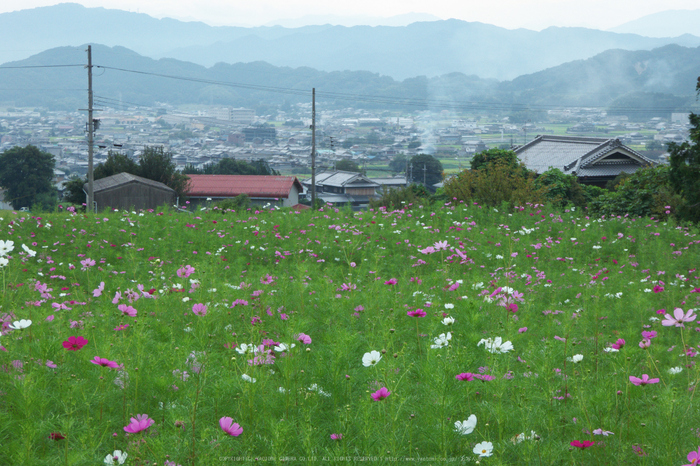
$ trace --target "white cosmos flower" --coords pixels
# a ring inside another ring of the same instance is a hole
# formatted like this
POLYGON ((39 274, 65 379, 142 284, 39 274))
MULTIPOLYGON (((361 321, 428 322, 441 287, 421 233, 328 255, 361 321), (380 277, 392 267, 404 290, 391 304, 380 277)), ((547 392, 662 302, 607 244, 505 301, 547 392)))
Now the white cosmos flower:
POLYGON ((115 450, 111 455, 109 454, 104 458, 104 463, 108 465, 113 465, 117 464, 121 465, 124 464, 128 455, 127 453, 120 450, 115 450))
POLYGON ((462 435, 467 435, 473 432, 477 424, 477 420, 476 416, 472 414, 468 418, 467 420, 463 421, 455 421, 455 431, 462 435))
POLYGON ((568 358, 566 359, 574 363, 577 363, 583 360, 583 358, 584 358, 582 354, 577 354, 573 356, 568 358))
POLYGON ((0 240, 0 256, 4 256, 8 254, 14 250, 14 242, 10 240, 6 241, 4 241, 0 240))
POLYGON ((669 374, 676 374, 682 372, 683 368, 681 367, 673 367, 668 369, 669 374))
POLYGON ((0 257, 0 268, 4 267, 9 264, 9 263, 8 259, 4 257, 0 257))
POLYGON ((32 322, 31 320, 21 319, 23 320, 15 321, 8 326, 14 330, 18 330, 26 328, 30 326, 31 326, 32 322))
POLYGON ((444 304, 445 309, 452 309, 454 308, 454 304, 449 303, 445 303, 447 304, 444 304))
POLYGON ((485 457, 492 456, 493 446, 492 442, 481 442, 474 447, 473 452, 481 457, 485 457))
POLYGON ((278 352, 283 352, 295 347, 296 346, 293 342, 291 345, 289 345, 285 343, 280 343, 279 345, 274 347, 273 349, 278 352))
POLYGON ((483 344, 488 351, 494 354, 500 353, 504 353, 510 351, 514 349, 512 343, 508 341, 503 342, 502 337, 497 337, 494 339, 483 339, 478 342, 477 346, 481 346, 483 344))
POLYGON ((246 374, 242 374, 242 379, 246 381, 251 383, 255 383, 256 381, 256 379, 251 377, 246 374))
POLYGON ((437 349, 445 347, 449 345, 449 340, 451 340, 451 332, 447 332, 447 333, 440 334, 438 337, 434 338, 434 344, 430 346, 433 349, 437 349))
POLYGON ((455 320, 453 317, 448 317, 450 316, 446 317, 442 320, 442 324, 449 326, 450 325, 454 324, 455 320))
POLYGON ((363 358, 362 359, 363 365, 366 367, 375 366, 382 358, 381 353, 375 350, 372 351, 364 354, 363 358))
POLYGON ((254 348, 252 344, 247 344, 243 343, 235 349, 239 354, 245 354, 251 352, 253 352, 254 348))
POLYGON ((36 251, 32 250, 24 244, 22 244, 22 247, 29 257, 33 257, 36 255, 36 251))

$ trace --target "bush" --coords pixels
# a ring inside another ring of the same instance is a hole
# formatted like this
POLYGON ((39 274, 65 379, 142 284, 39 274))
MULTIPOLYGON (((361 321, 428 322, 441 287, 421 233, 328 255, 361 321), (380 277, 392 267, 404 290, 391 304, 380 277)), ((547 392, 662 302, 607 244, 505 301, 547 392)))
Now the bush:
POLYGON ((218 208, 222 210, 245 210, 250 207, 251 202, 249 197, 245 194, 241 194, 233 198, 220 201, 217 201, 214 205, 218 208))
POLYGON ((683 208, 685 203, 681 195, 674 193, 669 180, 669 166, 657 166, 639 169, 634 174, 623 178, 614 191, 610 191, 591 201, 590 208, 592 212, 601 215, 607 215, 653 216, 657 218, 664 219, 668 217, 667 211, 671 213, 683 208))
POLYGON ((385 207, 393 210, 404 209, 408 209, 414 206, 425 204, 429 202, 429 194, 425 186, 414 183, 404 188, 385 188, 381 198, 377 199, 371 199, 369 204, 371 208, 385 207))
POLYGON ((475 170, 465 170, 445 183, 445 193, 448 198, 460 201, 475 201, 481 204, 496 207, 505 202, 511 205, 524 205, 529 202, 543 204, 547 199, 548 188, 544 186, 536 186, 535 181, 535 174, 526 170, 523 166, 514 167, 508 161, 500 160, 495 160, 481 169, 475 170))
POLYGON ((538 176, 535 182, 535 186, 548 189, 545 196, 548 201, 557 206, 562 207, 569 205, 573 205, 577 207, 584 207, 590 199, 586 190, 578 181, 577 176, 564 174, 561 170, 555 168, 551 168, 538 176))

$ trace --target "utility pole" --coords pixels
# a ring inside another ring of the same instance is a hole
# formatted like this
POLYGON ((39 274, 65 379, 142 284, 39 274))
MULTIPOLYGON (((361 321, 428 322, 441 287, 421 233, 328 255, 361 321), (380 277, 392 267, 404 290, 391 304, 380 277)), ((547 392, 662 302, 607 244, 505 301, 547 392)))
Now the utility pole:
POLYGON ((93 101, 92 78, 92 66, 91 45, 88 45, 87 51, 88 57, 88 101, 89 99, 88 106, 88 197, 87 201, 86 212, 93 210, 94 200, 94 183, 93 160, 93 101))
POLYGON ((311 157, 312 179, 312 209, 314 209, 316 204, 316 164, 315 166, 316 158, 316 152, 315 133, 316 127, 315 123, 316 119, 315 102, 315 87, 312 90, 312 123, 311 127, 312 131, 312 148, 311 157))
POLYGON ((427 164, 424 164, 423 170, 424 172, 424 179, 423 183, 425 187, 426 184, 426 176, 427 164))

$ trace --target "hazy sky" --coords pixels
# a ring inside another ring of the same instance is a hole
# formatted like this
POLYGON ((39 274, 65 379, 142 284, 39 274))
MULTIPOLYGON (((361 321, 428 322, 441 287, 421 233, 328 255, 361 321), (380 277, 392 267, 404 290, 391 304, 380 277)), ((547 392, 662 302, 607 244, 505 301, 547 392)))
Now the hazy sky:
MULTIPOLYGON (((76 2, 88 7, 104 7, 144 13, 157 17, 170 17, 185 20, 198 20, 214 25, 260 25, 282 18, 291 19, 309 15, 361 15, 377 17, 387 17, 411 12, 428 13, 444 19, 455 18, 470 21, 478 21, 512 29, 520 27, 539 30, 551 26, 580 26, 601 29, 607 29, 652 13, 672 9, 700 9, 699 0, 432 0, 348 0, 341 2, 329 0, 85 0, 76 2)), ((61 2, 47 0, 1 0, 0 13, 56 4, 61 2)))

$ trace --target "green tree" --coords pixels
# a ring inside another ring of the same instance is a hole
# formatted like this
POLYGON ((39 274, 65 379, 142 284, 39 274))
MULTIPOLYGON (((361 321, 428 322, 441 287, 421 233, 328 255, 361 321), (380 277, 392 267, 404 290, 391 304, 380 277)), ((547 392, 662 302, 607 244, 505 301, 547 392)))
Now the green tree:
POLYGON ((145 147, 143 153, 139 159, 139 176, 163 183, 176 191, 181 200, 186 196, 187 188, 189 179, 186 174, 177 171, 175 163, 172 160, 172 152, 165 152, 162 146, 159 147, 145 147))
POLYGON ((54 156, 34 146, 30 145, 25 147, 13 147, 0 155, 0 184, 5 190, 5 201, 10 203, 15 210, 24 207, 31 207, 40 200, 43 205, 51 196, 56 197, 56 192, 53 182, 53 171, 55 167, 55 161, 54 156))
POLYGON ((406 156, 402 154, 398 154, 389 163, 389 167, 392 172, 397 173, 403 173, 406 171, 406 167, 408 160, 406 156))
MULTIPOLYGON (((684 196, 686 203, 682 210, 677 213, 679 218, 695 222, 700 221, 700 115, 690 113, 690 122, 692 126, 690 132, 690 142, 685 142, 681 144, 670 143, 668 147, 670 156, 669 180, 675 192, 684 196)), ((700 91, 700 77, 697 89, 700 91)))
POLYGON ((69 179, 65 184, 65 187, 63 195, 63 201, 81 206, 84 203, 86 203, 87 194, 83 191, 84 186, 87 182, 87 179, 82 177, 74 176, 69 179))
POLYGON ((513 168, 517 167, 519 163, 517 156, 513 150, 494 149, 496 148, 480 152, 473 157, 471 161, 471 168, 475 170, 485 169, 492 163, 496 161, 502 161, 513 168))
POLYGON ((95 180, 103 178, 124 172, 139 176, 139 165, 128 157, 127 155, 110 151, 106 160, 106 161, 97 165, 94 170, 94 178, 95 180))
POLYGON ((430 187, 434 184, 441 182, 443 178, 443 167, 440 161, 432 155, 426 154, 418 154, 410 159, 409 165, 411 166, 409 170, 411 182, 421 183, 425 182, 426 187, 430 187))
POLYGON ((359 165, 355 161, 349 160, 341 160, 335 163, 336 170, 340 170, 344 171, 351 172, 361 173, 362 171, 359 165))

